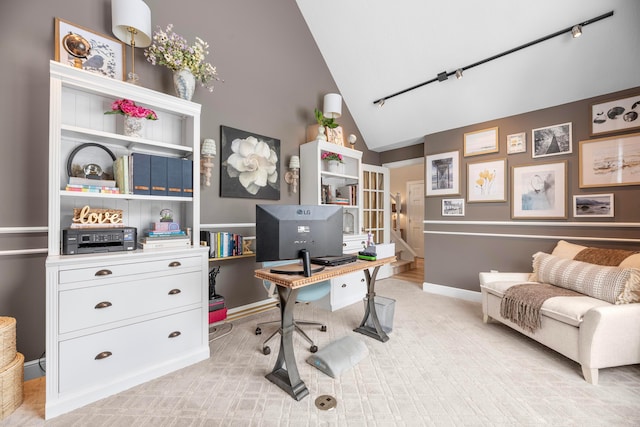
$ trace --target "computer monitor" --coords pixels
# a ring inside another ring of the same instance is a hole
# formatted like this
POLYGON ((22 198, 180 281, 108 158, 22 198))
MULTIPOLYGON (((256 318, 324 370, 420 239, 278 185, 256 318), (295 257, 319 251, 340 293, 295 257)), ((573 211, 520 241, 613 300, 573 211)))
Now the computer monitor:
POLYGON ((321 266, 311 268, 310 258, 322 256, 342 256, 343 240, 343 210, 341 206, 333 205, 293 205, 271 204, 269 205, 256 205, 256 262, 302 259, 302 271, 294 272, 286 270, 276 272, 283 273, 302 274, 306 277, 310 277, 312 273, 323 270, 321 266))

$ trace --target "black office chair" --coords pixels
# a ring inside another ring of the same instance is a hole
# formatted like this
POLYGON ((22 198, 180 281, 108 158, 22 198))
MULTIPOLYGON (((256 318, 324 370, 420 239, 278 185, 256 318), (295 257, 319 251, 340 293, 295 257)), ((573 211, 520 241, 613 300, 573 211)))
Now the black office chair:
MULTIPOLYGON (((320 282, 300 288, 296 299, 296 303, 304 303, 318 300, 324 297, 330 292, 331 284, 329 280, 320 282)), ((298 320, 294 320, 295 329, 310 345, 310 351, 313 353, 317 352, 318 348, 313 341, 300 327, 300 325, 311 325, 320 326, 321 332, 326 332, 327 328, 323 323, 317 322, 298 320)), ((277 297, 277 285, 267 280, 263 280, 263 285, 267 291, 270 297, 277 297)), ((267 339, 264 340, 262 352, 266 355, 270 354, 271 350, 267 343, 274 337, 281 332, 281 328, 277 328, 267 339)), ((281 323, 281 319, 276 321, 262 322, 257 325, 255 332, 256 335, 261 335, 263 326, 270 324, 276 324, 281 323)), ((278 265, 292 264, 298 261, 277 261, 275 262, 264 262, 262 267, 270 267, 278 265)))

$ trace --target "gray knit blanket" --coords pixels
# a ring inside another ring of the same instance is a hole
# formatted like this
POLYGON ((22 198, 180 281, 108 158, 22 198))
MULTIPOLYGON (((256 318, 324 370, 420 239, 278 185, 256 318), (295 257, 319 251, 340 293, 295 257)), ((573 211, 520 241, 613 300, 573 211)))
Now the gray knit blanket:
POLYGON ((523 284, 515 285, 507 289, 501 301, 500 313, 502 317, 511 321, 529 332, 534 333, 541 325, 541 316, 540 311, 543 304, 548 298, 559 296, 581 296, 582 294, 571 290, 544 283, 525 283, 523 284))

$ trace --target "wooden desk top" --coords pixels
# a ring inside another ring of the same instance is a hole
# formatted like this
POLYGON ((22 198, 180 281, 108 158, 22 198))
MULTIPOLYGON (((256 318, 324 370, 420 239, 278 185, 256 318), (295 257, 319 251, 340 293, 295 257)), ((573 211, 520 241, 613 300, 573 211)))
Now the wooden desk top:
MULTIPOLYGON (((311 277, 305 277, 302 275, 291 275, 271 273, 269 267, 255 270, 255 277, 270 281, 280 286, 287 287, 294 289, 316 283, 353 272, 362 271, 369 268, 374 268, 396 261, 396 256, 384 258, 373 261, 368 261, 359 259, 354 262, 334 267, 327 267, 322 271, 312 275, 311 277)), ((298 270, 302 267, 298 264, 291 264, 291 268, 298 270)), ((287 267, 287 265, 276 267, 282 269, 287 267)))

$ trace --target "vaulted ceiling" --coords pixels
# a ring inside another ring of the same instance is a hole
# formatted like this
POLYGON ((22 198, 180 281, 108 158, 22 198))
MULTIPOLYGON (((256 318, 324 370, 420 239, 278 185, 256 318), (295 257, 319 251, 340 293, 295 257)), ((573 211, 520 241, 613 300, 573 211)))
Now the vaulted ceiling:
POLYGON ((640 1, 620 0, 482 0, 393 0, 296 0, 299 7, 352 116, 369 149, 379 152, 420 143, 424 135, 600 95, 640 85, 640 1), (601 15, 614 10, 613 16, 585 26, 581 37, 574 39, 567 33, 469 69, 459 81, 453 76, 442 82, 436 81, 388 100, 380 107, 373 104, 376 100, 435 78, 443 71, 448 73, 601 15))

